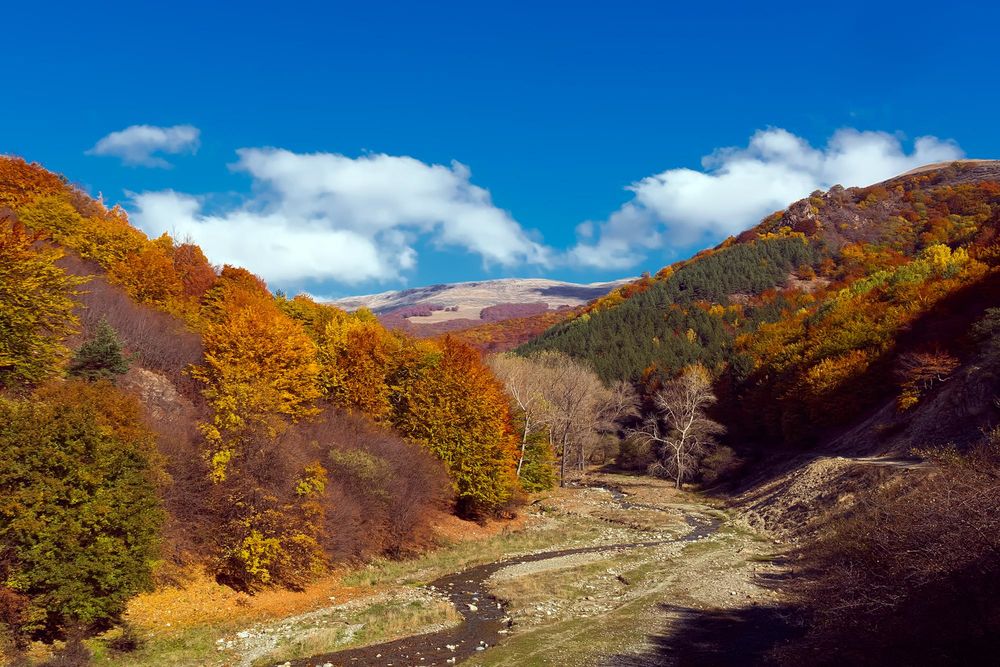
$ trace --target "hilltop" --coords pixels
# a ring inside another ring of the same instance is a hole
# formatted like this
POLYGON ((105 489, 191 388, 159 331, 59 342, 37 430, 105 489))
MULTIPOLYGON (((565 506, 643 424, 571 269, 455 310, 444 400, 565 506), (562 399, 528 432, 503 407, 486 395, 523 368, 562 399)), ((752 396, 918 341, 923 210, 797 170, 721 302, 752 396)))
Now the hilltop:
POLYGON ((340 299, 329 303, 347 310, 366 308, 374 312, 385 326, 421 338, 428 338, 451 334, 482 351, 497 352, 509 350, 537 336, 547 328, 572 316, 576 310, 629 281, 623 280, 602 283, 580 284, 543 279, 500 279, 496 280, 444 284, 340 299))
POLYGON ((504 304, 544 304, 552 309, 581 306, 605 294, 630 280, 624 279, 610 282, 582 284, 537 278, 519 279, 503 279, 442 284, 374 294, 339 298, 328 302, 346 310, 354 310, 364 307, 377 314, 386 314, 398 309, 421 305, 440 307, 433 316, 421 316, 431 321, 445 321, 449 319, 466 318, 478 319, 481 309, 504 304))

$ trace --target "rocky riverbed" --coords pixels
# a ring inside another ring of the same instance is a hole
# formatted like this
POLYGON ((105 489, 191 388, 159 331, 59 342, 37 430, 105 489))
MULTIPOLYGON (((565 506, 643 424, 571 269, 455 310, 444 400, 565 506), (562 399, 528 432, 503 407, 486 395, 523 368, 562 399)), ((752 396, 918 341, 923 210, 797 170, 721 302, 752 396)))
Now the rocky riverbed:
MULTIPOLYGON (((668 603, 695 610, 722 609, 770 603, 780 593, 760 583, 760 578, 778 567, 766 561, 775 548, 768 538, 743 528, 716 509, 655 479, 603 474, 588 481, 589 486, 562 490, 531 505, 528 530, 551 530, 561 522, 586 521, 598 526, 583 544, 511 554, 492 562, 461 569, 409 590, 409 595, 435 604, 450 603, 461 617, 457 623, 419 628, 419 632, 390 641, 282 661, 249 660, 246 664, 290 665, 296 667, 334 665, 574 664, 624 664, 650 650, 649 639, 671 621, 661 605, 668 603), (646 627, 636 627, 638 617, 646 627)), ((281 631, 269 637, 267 656, 281 655, 281 631)), ((405 604, 405 595, 394 604, 405 604)))

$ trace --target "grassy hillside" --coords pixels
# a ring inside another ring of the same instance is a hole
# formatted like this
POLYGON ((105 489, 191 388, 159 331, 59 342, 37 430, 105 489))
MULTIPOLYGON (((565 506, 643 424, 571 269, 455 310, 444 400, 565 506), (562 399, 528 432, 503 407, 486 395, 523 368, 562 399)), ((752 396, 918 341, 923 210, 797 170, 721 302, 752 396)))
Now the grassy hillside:
POLYGON ((509 351, 535 338, 552 326, 573 316, 575 309, 561 309, 559 310, 550 310, 535 314, 484 323, 450 334, 454 337, 486 353, 497 353, 509 351))

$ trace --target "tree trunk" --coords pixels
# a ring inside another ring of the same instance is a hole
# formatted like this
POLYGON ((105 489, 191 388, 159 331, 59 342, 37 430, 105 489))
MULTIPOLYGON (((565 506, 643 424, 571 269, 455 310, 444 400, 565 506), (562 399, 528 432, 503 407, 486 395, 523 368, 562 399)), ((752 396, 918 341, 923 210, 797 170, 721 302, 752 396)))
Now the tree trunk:
POLYGON ((517 477, 520 478, 522 468, 525 456, 527 442, 529 431, 529 421, 526 413, 525 416, 525 422, 522 436, 521 449, 516 471, 517 477))
POLYGON ((567 460, 568 454, 566 450, 567 447, 568 431, 564 431, 562 439, 561 456, 560 486, 565 487, 567 464, 567 460))
POLYGON ((682 452, 682 445, 679 445, 675 450, 675 454, 676 468, 677 472, 675 482, 675 488, 679 490, 681 487, 681 482, 683 475, 681 450, 682 452))

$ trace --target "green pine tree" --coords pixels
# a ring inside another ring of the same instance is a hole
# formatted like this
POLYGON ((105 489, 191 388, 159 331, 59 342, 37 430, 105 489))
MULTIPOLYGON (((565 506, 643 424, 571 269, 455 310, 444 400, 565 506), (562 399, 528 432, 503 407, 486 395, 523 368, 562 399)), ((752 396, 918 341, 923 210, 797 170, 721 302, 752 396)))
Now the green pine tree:
POLYGON ((114 380, 118 376, 127 372, 129 368, 129 359, 123 354, 121 342, 116 332, 104 318, 102 318, 92 338, 82 344, 75 354, 70 365, 70 375, 92 381, 102 379, 114 380))

